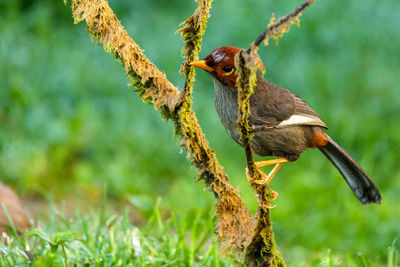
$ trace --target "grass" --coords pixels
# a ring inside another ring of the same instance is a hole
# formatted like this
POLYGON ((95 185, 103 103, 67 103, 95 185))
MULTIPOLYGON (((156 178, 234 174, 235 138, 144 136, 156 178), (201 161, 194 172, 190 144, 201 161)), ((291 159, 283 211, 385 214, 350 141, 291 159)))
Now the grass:
MULTIPOLYGON (((193 182, 195 174, 173 137, 171 125, 162 121, 152 108, 142 103, 134 93, 127 89, 127 80, 120 65, 101 49, 93 47, 84 25, 73 25, 69 8, 65 7, 62 1, 28 1, 17 0, 0 2, 0 140, 0 180, 14 187, 25 199, 42 197, 43 192, 53 192, 56 203, 82 198, 87 204, 75 206, 75 211, 101 202, 103 184, 108 187, 107 202, 126 203, 147 220, 153 215, 157 197, 163 197, 159 209, 163 231, 155 221, 138 226, 139 239, 148 244, 161 243, 162 249, 142 247, 147 254, 169 261, 174 254, 181 263, 200 262, 207 257, 223 264, 223 260, 216 260, 217 251, 212 232, 211 215, 215 201, 212 194, 193 182), (192 235, 202 240, 204 234, 209 237, 198 251, 190 240, 192 235), (198 215, 208 226, 198 225, 194 235, 191 222, 198 215), (180 242, 183 251, 170 252, 180 242), (177 218, 174 226, 172 212, 177 218)), ((382 205, 362 206, 355 198, 339 174, 318 151, 306 151, 297 162, 285 165, 271 184, 273 189, 280 193, 272 214, 276 240, 290 266, 328 265, 371 266, 398 265, 395 240, 400 240, 398 193, 400 189, 400 126, 398 119, 400 72, 400 36, 395 26, 400 17, 400 3, 394 0, 378 1, 333 1, 318 1, 301 16, 301 28, 294 27, 275 45, 259 49, 267 71, 266 78, 295 92, 310 103, 330 127, 329 134, 349 152, 375 181, 383 196, 382 205)), ((179 56, 182 42, 175 33, 179 23, 193 12, 195 2, 183 0, 163 1, 135 1, 121 0, 110 3, 126 29, 174 84, 183 87, 183 79, 177 74, 182 60, 179 56)), ((271 13, 282 16, 299 4, 295 1, 268 1, 250 0, 245 5, 239 0, 214 1, 201 55, 202 58, 219 45, 246 47, 267 25, 271 13)), ((38 217, 39 225, 33 228, 46 234, 53 243, 56 233, 74 231, 88 240, 63 242, 72 263, 88 259, 98 251, 107 261, 111 254, 107 254, 101 244, 110 249, 112 237, 106 233, 96 236, 99 229, 113 231, 115 246, 123 245, 124 234, 131 235, 132 224, 123 211, 108 210, 102 215, 99 209, 84 215, 62 216, 54 210, 38 217), (105 222, 116 217, 114 227, 108 229, 105 222), (85 231, 81 217, 88 224, 85 231)), ((232 141, 223 128, 213 107, 212 82, 206 73, 197 72, 193 106, 209 141, 226 171, 252 211, 256 210, 256 200, 244 176, 245 160, 243 150, 232 141)), ((10 251, 8 259, 21 263, 28 261, 21 251, 26 250, 27 244, 34 255, 46 258, 51 246, 36 236, 23 236, 22 243, 15 240, 1 250, 10 251)), ((62 262, 63 254, 60 244, 55 255, 62 262)))
MULTIPOLYGON (((67 216, 58 211, 53 204, 48 219, 40 222, 22 236, 10 228, 9 235, 3 235, 0 244, 0 266, 146 266, 231 266, 234 262, 228 258, 221 258, 217 243, 213 241, 213 230, 215 219, 207 212, 199 210, 193 210, 182 216, 171 213, 168 218, 163 218, 159 206, 160 198, 145 224, 139 226, 131 223, 132 209, 128 205, 118 214, 112 213, 104 201, 100 210, 96 210, 83 214, 78 211, 72 216, 67 216)), ((366 267, 383 266, 384 259, 370 259, 363 255, 351 256, 347 253, 335 253, 329 249, 318 258, 307 262, 292 262, 287 266, 349 266, 354 267, 359 266, 366 267)), ((393 267, 400 265, 396 240, 387 249, 386 266, 393 267)))
POLYGON ((49 215, 49 219, 39 223, 21 237, 14 231, 0 242, 0 266, 52 266, 230 266, 232 260, 220 258, 217 245, 212 240, 212 232, 214 220, 210 214, 194 210, 179 218, 172 213, 167 219, 161 217, 161 213, 158 205, 154 208, 145 225, 139 227, 132 224, 130 218, 131 214, 128 208, 117 214, 112 214, 103 203, 102 209, 85 214, 77 212, 74 216, 67 217, 54 208, 49 215))

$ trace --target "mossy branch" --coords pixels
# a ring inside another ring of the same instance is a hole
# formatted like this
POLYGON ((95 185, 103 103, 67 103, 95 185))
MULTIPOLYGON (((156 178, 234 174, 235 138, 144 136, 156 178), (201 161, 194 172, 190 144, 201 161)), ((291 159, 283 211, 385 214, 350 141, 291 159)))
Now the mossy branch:
MULTIPOLYGON (((239 258, 244 243, 252 233, 254 226, 254 220, 235 188, 230 185, 222 167, 217 160, 214 152, 210 147, 198 123, 190 104, 191 87, 194 80, 193 70, 185 67, 183 72, 187 75, 186 93, 181 94, 167 79, 165 75, 153 64, 149 61, 140 48, 127 33, 105 0, 72 0, 72 10, 75 23, 85 20, 87 24, 87 29, 91 37, 104 47, 106 51, 112 53, 124 66, 127 74, 131 80, 131 85, 136 87, 135 91, 139 93, 143 100, 151 104, 167 119, 171 119, 175 126, 175 132, 179 137, 181 146, 185 147, 192 162, 198 171, 198 179, 204 179, 206 183, 214 193, 217 199, 216 212, 219 218, 216 228, 217 233, 217 240, 221 242, 223 251, 229 252, 233 250, 239 258)), ((183 34, 197 31, 194 40, 188 37, 187 47, 184 51, 187 57, 185 66, 189 61, 197 57, 202 34, 205 29, 205 25, 211 1, 201 1, 197 10, 199 16, 194 15, 190 24, 182 29, 183 34)))
POLYGON ((247 176, 256 194, 258 202, 259 208, 257 212, 257 223, 252 236, 249 240, 245 252, 245 263, 266 266, 284 266, 285 264, 277 246, 275 242, 270 219, 270 208, 269 199, 271 199, 272 192, 268 185, 262 185, 255 183, 260 177, 255 165, 251 143, 253 133, 249 129, 248 119, 250 111, 250 98, 254 91, 253 89, 256 85, 257 71, 260 70, 264 75, 265 69, 257 53, 259 44, 264 41, 267 46, 269 38, 274 38, 276 42, 287 31, 293 23, 299 25, 299 17, 302 11, 314 2, 314 0, 308 0, 303 3, 292 12, 276 21, 273 14, 267 29, 253 42, 247 50, 242 50, 235 56, 235 64, 237 77, 239 114, 237 125, 240 132, 247 159, 247 176))
MULTIPOLYGON (((212 2, 212 0, 197 0, 198 6, 193 15, 181 23, 182 28, 178 30, 185 42, 184 46, 182 49, 185 59, 180 69, 181 74, 186 75, 185 85, 181 93, 180 100, 177 107, 178 121, 180 126, 185 129, 181 132, 187 133, 187 140, 195 140, 196 136, 194 132, 197 126, 193 125, 193 121, 187 119, 187 113, 193 113, 191 104, 192 90, 195 79, 195 72, 194 67, 190 66, 191 62, 198 60, 198 55, 201 49, 202 39, 205 32, 212 2)), ((223 253, 228 253, 239 261, 242 261, 242 252, 243 244, 251 233, 254 225, 254 221, 250 213, 245 206, 243 201, 236 192, 232 192, 232 186, 228 183, 220 183, 216 179, 212 184, 212 188, 217 194, 218 202, 216 208, 216 213, 219 217, 216 228, 218 234, 217 239, 221 242, 223 253)), ((190 147, 187 147, 188 151, 192 151, 190 147)))
POLYGON ((307 0, 290 13, 285 16, 280 18, 275 23, 275 18, 274 14, 272 14, 269 25, 268 25, 266 30, 254 41, 252 47, 251 45, 247 52, 254 47, 258 47, 263 40, 266 47, 270 38, 274 38, 275 42, 277 43, 279 37, 283 36, 283 34, 287 32, 292 24, 300 25, 299 18, 304 10, 308 7, 313 4, 315 0, 307 0))
POLYGON ((202 39, 206 29, 207 23, 209 16, 209 12, 213 0, 195 0, 198 2, 198 6, 193 15, 179 25, 183 27, 176 32, 180 33, 185 42, 182 52, 185 57, 185 60, 182 64, 180 72, 186 77, 185 84, 184 88, 182 92, 182 100, 186 101, 190 106, 191 102, 191 96, 192 92, 193 84, 195 80, 195 73, 194 68, 188 64, 199 59, 198 55, 201 49, 202 39))
POLYGON ((255 165, 251 143, 253 133, 249 130, 248 118, 250 111, 250 97, 256 84, 256 77, 258 69, 264 72, 264 67, 257 53, 257 47, 253 47, 249 52, 242 50, 236 55, 235 60, 236 72, 238 76, 237 81, 238 91, 239 113, 237 125, 241 133, 243 145, 246 153, 247 165, 247 176, 250 183, 256 194, 258 204, 257 221, 255 228, 246 245, 244 252, 244 260, 246 264, 260 266, 284 266, 285 264, 277 246, 275 242, 272 230, 272 224, 270 220, 270 208, 269 199, 271 199, 273 193, 267 185, 262 185, 256 182, 260 177, 255 165))

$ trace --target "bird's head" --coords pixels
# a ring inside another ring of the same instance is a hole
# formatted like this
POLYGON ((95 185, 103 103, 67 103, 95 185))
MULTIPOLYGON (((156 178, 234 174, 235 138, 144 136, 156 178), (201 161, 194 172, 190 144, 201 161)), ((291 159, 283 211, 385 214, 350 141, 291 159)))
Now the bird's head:
POLYGON ((197 61, 192 62, 190 65, 206 70, 209 73, 221 83, 228 86, 232 88, 236 88, 236 82, 237 76, 235 73, 235 69, 234 58, 236 54, 241 49, 234 47, 226 46, 224 47, 220 47, 216 49, 203 60, 197 61))

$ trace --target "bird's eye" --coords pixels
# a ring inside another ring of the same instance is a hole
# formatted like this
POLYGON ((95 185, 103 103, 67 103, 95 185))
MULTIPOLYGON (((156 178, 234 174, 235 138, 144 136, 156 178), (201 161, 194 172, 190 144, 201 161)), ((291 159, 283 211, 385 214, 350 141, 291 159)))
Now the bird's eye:
POLYGON ((228 76, 232 74, 234 72, 234 68, 231 67, 227 65, 226 65, 222 67, 222 69, 224 72, 223 76, 224 74, 224 76, 228 76))
POLYGON ((227 73, 228 73, 232 71, 232 67, 231 67, 227 65, 226 65, 222 67, 223 71, 227 73))

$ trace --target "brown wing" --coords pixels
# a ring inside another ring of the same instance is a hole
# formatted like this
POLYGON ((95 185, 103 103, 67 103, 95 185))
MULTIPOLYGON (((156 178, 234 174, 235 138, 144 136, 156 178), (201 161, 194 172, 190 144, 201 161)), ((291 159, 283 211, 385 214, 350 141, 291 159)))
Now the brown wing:
POLYGON ((263 125, 279 127, 285 127, 293 125, 313 125, 327 128, 326 124, 325 124, 316 112, 302 99, 287 89, 280 87, 264 79, 260 75, 257 78, 257 85, 255 89, 255 94, 252 95, 250 99, 251 111, 250 123, 257 125, 263 125))

